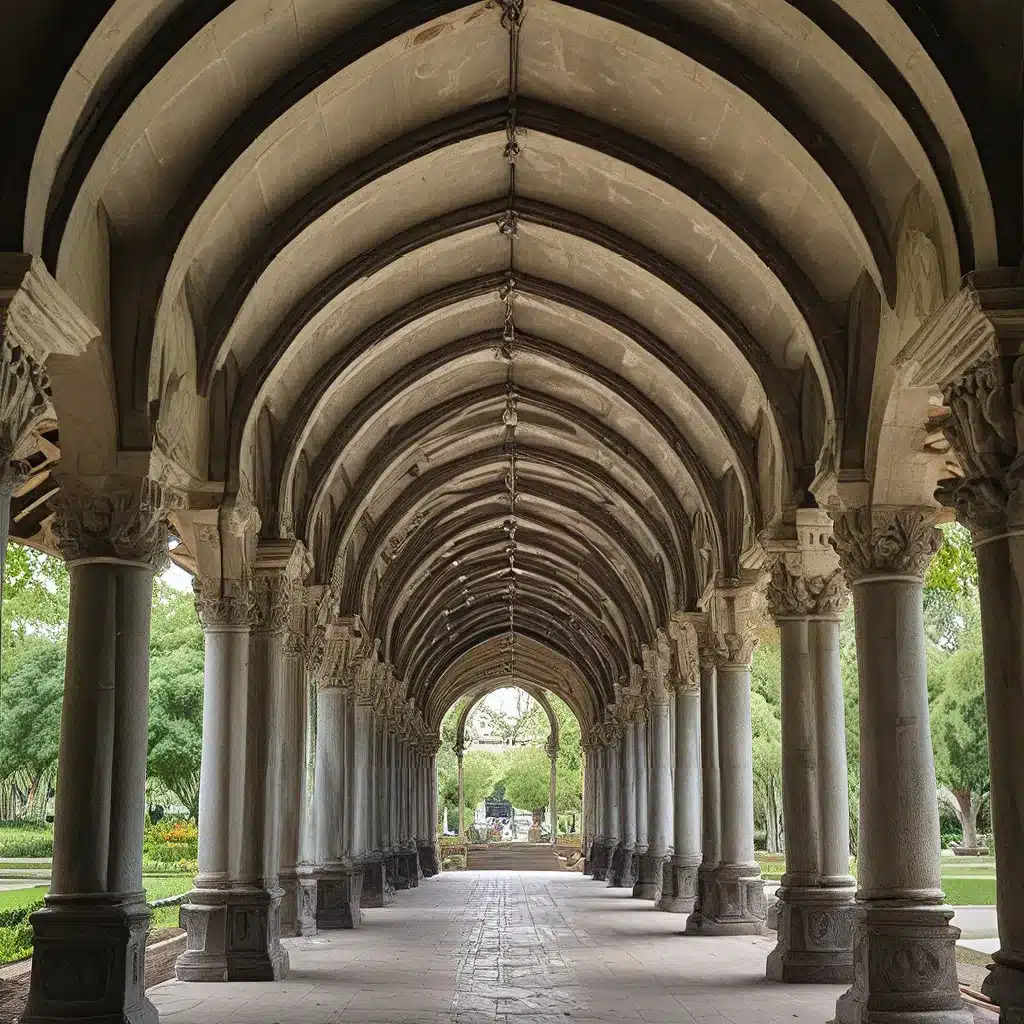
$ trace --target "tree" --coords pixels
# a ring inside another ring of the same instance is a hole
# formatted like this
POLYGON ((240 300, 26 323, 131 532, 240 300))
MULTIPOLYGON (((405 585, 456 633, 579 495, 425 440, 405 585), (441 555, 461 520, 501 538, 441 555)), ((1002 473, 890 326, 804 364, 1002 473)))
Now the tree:
POLYGON ((0 817, 13 818, 25 815, 41 818, 45 815, 51 786, 55 781, 58 757, 60 721, 63 694, 65 655, 63 644, 44 637, 29 637, 20 644, 17 663, 0 697, 0 778, 4 783, 0 791, 0 817))
POLYGON ((550 785, 550 760, 545 751, 537 747, 516 747, 503 753, 503 769, 502 774, 506 797, 516 808, 534 811, 544 808, 549 803, 550 785))
MULTIPOLYGON (((491 795, 495 784, 500 778, 497 754, 491 751, 469 750, 463 757, 464 801, 468 823, 479 804, 491 795)), ((457 805, 457 788, 456 790, 456 807, 457 805)))
POLYGON ((755 805, 755 817, 764 828, 767 852, 781 852, 783 839, 782 802, 781 700, 781 649, 778 630, 767 628, 754 655, 751 671, 751 709, 752 743, 755 805))
POLYGON ((549 725, 546 715, 538 703, 529 694, 518 688, 514 688, 514 705, 511 709, 492 706, 486 697, 477 707, 471 717, 479 720, 483 732, 499 739, 503 745, 512 746, 534 742, 548 735, 549 725))
POLYGON ((197 818, 200 769, 202 749, 203 683, 203 635, 191 596, 157 580, 154 585, 150 645, 150 700, 148 773, 184 805, 192 817, 197 818))
POLYGON ((964 646, 950 657, 946 666, 942 688, 931 708, 931 724, 940 797, 955 813, 963 830, 963 844, 969 847, 977 847, 977 818, 988 793, 990 778, 985 701, 984 667, 980 639, 975 632, 975 642, 964 646))

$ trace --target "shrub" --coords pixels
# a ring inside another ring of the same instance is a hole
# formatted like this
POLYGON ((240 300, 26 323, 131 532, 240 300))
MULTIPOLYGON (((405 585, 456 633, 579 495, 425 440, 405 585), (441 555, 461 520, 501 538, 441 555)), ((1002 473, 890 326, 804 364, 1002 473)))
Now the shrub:
POLYGON ((23 959, 31 955, 32 949, 33 932, 30 924, 26 922, 10 927, 0 927, 0 965, 23 959))
POLYGON ((143 857, 145 862, 167 869, 178 865, 183 862, 192 863, 196 861, 198 853, 198 832, 196 824, 189 820, 163 819, 159 823, 148 825, 145 830, 143 845, 143 857))
POLYGON ((34 823, 30 826, 17 828, 8 827, 0 828, 0 858, 36 857, 40 858, 52 857, 53 847, 51 826, 36 827, 34 823))
POLYGON ((38 909, 43 907, 44 901, 40 899, 24 906, 0 909, 0 928, 12 928, 27 922, 30 915, 38 909))

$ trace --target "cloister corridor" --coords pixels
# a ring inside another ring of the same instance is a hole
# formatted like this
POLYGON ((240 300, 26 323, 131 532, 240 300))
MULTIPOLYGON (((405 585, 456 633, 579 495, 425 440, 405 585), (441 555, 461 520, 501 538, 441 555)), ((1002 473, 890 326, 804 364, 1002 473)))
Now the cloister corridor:
POLYGON ((389 909, 365 910, 363 928, 285 940, 292 967, 286 980, 275 983, 167 983, 148 991, 165 1024, 461 1024, 641 1021, 651 1024, 768 1024, 774 1022, 821 1024, 832 1018, 843 985, 786 985, 765 981, 764 963, 775 938, 682 936, 683 918, 654 911, 652 902, 632 899, 629 890, 611 889, 577 873, 517 872, 444 872, 404 892, 389 909))

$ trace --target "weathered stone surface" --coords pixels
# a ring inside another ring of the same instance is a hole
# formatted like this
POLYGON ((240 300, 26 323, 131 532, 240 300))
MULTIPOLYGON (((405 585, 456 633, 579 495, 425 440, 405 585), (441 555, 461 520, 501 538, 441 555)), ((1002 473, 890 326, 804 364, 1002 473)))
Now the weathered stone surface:
POLYGON ((395 902, 395 890, 389 879, 385 862, 382 858, 363 862, 361 866, 363 877, 361 897, 361 907, 376 908, 390 906, 395 902))
POLYGON ((854 890, 802 889, 783 889, 779 891, 776 907, 778 944, 768 957, 766 973, 769 980, 788 982, 845 983, 853 982, 854 890))

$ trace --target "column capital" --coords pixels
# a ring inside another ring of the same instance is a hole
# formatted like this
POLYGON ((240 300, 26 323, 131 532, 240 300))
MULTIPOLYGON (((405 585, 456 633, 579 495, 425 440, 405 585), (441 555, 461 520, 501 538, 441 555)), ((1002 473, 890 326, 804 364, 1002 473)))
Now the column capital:
POLYGON ((27 443, 32 431, 48 411, 51 403, 49 379, 42 364, 15 342, 10 333, 5 328, 5 308, 0 304, 0 490, 12 495, 29 476, 30 467, 24 460, 32 448, 27 443))
POLYGON ((845 578, 839 567, 839 556, 832 542, 834 529, 832 519, 826 511, 818 509, 799 509, 794 512, 790 521, 782 523, 765 542, 771 566, 771 575, 766 594, 768 611, 776 621, 797 618, 839 618, 845 609, 849 596, 845 578))
POLYGON ((833 540, 844 572, 851 585, 874 579, 906 579, 921 582, 932 558, 942 544, 941 532, 934 526, 935 509, 926 507, 892 507, 862 506, 833 515, 835 526, 833 540))
POLYGON ((312 569, 312 559, 302 543, 294 540, 263 541, 258 546, 252 572, 250 615, 252 630, 258 632, 285 633, 292 624, 294 607, 302 580, 312 569))
POLYGON ((316 652, 317 663, 315 667, 314 676, 318 689, 349 688, 353 681, 353 673, 361 658, 365 656, 369 645, 358 616, 334 617, 325 624, 323 631, 323 652, 316 652))
POLYGON ((225 580, 196 576, 193 581, 193 589, 197 612, 204 629, 215 629, 220 626, 241 629, 249 626, 252 618, 250 589, 247 580, 225 580))
POLYGON ((182 501, 181 497, 150 479, 135 480, 113 477, 60 479, 61 489, 51 502, 55 512, 53 527, 62 554, 69 563, 91 560, 104 560, 140 564, 158 571, 168 563, 167 513, 169 509, 182 501))
POLYGON ((759 640, 759 630, 763 624, 765 611, 765 590, 768 580, 767 574, 760 570, 743 572, 739 579, 721 581, 715 588, 709 603, 710 621, 710 639, 715 651, 715 659, 718 667, 748 667, 759 640))
POLYGON ((711 653, 709 646, 709 623, 707 614, 691 612, 675 613, 671 621, 668 634, 672 642, 670 653, 673 659, 673 689, 677 692, 699 692, 701 667, 711 653))

